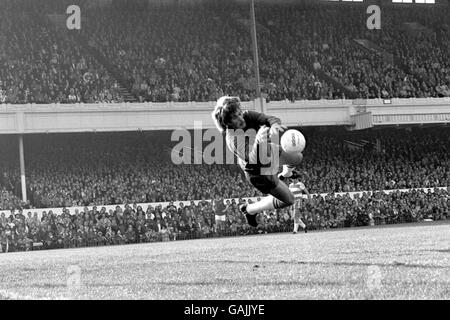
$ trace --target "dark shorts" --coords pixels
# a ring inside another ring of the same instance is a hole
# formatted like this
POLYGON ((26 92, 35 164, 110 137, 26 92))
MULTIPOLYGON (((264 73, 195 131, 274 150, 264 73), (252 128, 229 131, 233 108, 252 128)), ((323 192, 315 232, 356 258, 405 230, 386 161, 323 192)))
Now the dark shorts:
POLYGON ((277 187, 280 182, 280 181, 276 175, 263 175, 251 173, 247 171, 245 171, 245 175, 247 180, 257 189, 264 194, 270 194, 272 190, 276 187, 277 187))

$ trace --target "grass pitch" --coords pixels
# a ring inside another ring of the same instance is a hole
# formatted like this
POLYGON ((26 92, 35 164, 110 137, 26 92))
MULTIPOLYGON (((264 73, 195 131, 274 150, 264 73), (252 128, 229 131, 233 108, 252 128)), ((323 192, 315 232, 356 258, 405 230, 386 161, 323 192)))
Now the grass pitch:
POLYGON ((0 299, 210 299, 230 300, 239 299, 400 299, 450 299, 450 222, 356 228, 294 234, 287 233, 225 238, 204 239, 145 244, 27 252, 0 254, 0 299))

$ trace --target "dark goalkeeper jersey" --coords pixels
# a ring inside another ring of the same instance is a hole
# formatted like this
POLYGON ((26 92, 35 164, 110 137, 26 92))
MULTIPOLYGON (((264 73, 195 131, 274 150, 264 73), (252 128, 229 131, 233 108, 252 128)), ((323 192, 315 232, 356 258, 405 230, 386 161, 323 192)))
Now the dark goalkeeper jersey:
POLYGON ((264 115, 266 114, 253 111, 246 110, 242 112, 247 126, 242 130, 234 130, 226 129, 226 143, 229 149, 238 157, 239 163, 244 170, 252 168, 259 165, 258 152, 253 148, 258 130, 264 125, 270 127, 276 123, 281 124, 281 120, 277 117, 264 115))

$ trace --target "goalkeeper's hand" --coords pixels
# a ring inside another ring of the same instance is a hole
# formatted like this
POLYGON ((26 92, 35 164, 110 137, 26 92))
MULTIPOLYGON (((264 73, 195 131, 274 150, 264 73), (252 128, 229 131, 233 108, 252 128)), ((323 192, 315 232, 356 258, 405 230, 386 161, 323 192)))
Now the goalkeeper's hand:
POLYGON ((278 135, 286 130, 287 128, 286 126, 276 123, 270 127, 269 136, 270 137, 272 138, 273 137, 271 136, 278 135))

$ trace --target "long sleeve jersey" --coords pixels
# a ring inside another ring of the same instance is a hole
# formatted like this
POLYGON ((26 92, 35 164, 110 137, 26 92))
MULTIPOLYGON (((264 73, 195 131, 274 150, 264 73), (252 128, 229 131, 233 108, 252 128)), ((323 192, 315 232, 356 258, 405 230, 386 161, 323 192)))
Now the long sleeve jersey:
POLYGON ((246 123, 246 127, 243 129, 234 130, 226 129, 226 143, 229 149, 238 157, 239 163, 244 170, 251 170, 261 166, 258 155, 258 147, 255 143, 257 131, 263 126, 271 127, 275 123, 281 124, 281 120, 277 117, 265 115, 266 114, 247 110, 242 113, 246 123))

